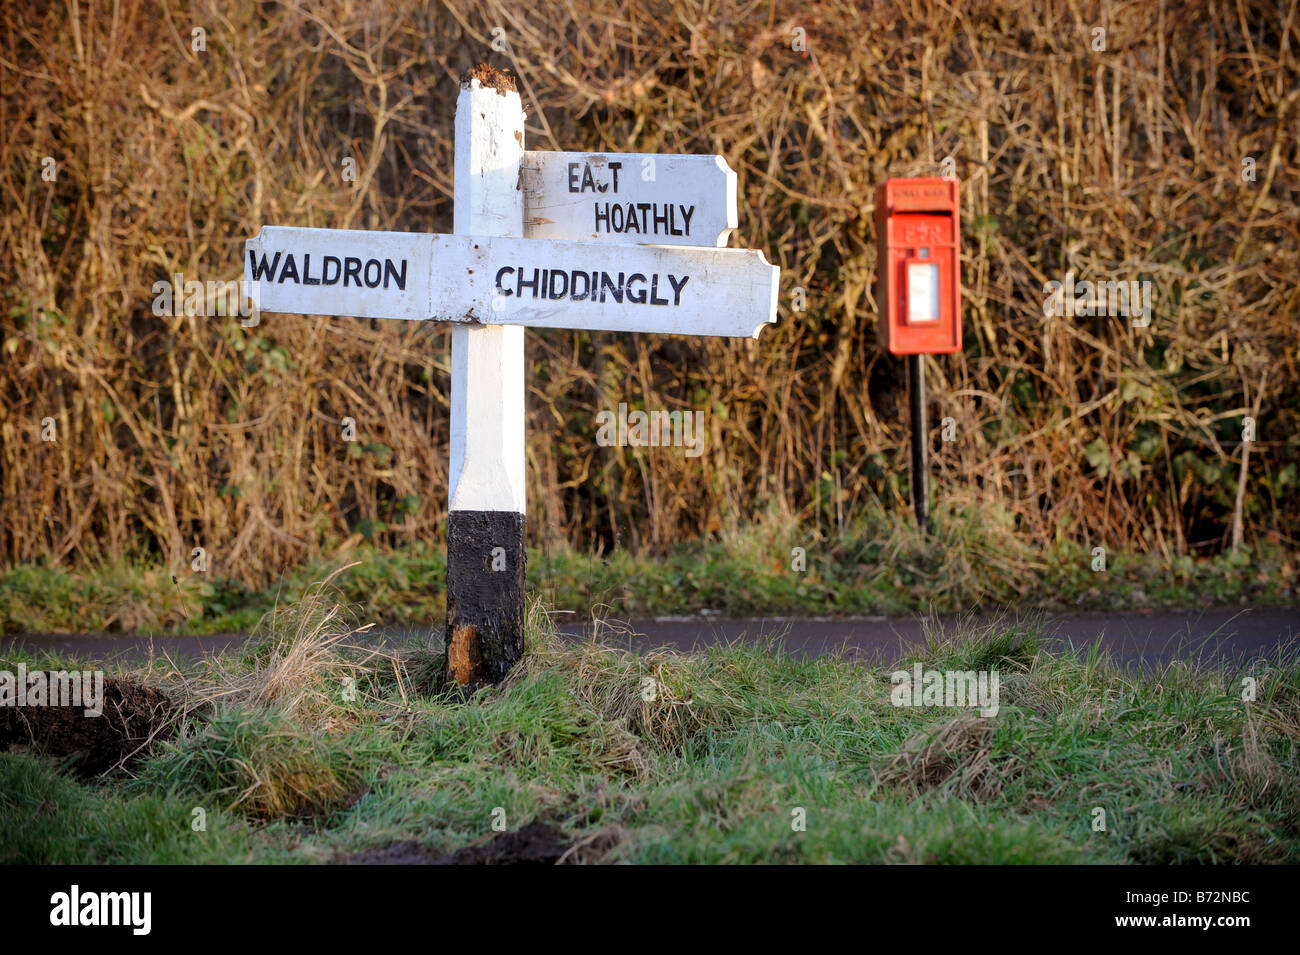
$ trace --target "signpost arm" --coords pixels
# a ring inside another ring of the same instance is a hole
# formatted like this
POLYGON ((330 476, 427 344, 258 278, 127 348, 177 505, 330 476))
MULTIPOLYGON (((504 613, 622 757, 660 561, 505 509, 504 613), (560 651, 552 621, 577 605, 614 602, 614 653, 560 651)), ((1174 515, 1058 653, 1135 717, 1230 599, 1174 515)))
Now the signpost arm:
POLYGON ((924 536, 928 531, 928 443, 926 421, 926 405, 924 375, 924 354, 908 355, 910 389, 911 444, 912 458, 912 495, 917 524, 924 536))
MULTIPOLYGON (((524 328, 517 325, 480 325, 455 323, 451 332, 451 402, 447 587, 446 658, 441 682, 466 693, 503 679, 524 652, 525 545, 524 328)), ((524 150, 524 112, 513 79, 481 66, 462 82, 456 106, 455 133, 454 232, 482 236, 523 236, 523 194, 519 189, 519 166, 524 150)))

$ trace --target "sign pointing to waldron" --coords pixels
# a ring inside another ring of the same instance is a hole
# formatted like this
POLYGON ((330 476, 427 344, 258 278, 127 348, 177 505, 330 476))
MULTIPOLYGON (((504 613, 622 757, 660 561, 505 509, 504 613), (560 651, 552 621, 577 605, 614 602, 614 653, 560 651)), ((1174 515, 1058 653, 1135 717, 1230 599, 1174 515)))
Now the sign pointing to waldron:
POLYGON ((776 320, 779 272, 759 251, 631 245, 512 238, 279 227, 268 226, 246 244, 245 274, 253 300, 261 311, 396 319, 755 338, 763 326, 776 320))

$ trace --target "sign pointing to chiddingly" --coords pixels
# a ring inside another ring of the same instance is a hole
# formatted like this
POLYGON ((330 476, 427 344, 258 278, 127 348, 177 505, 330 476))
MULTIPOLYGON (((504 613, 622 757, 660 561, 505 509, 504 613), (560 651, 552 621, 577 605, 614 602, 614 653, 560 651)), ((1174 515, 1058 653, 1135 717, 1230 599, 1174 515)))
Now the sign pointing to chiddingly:
POLYGON ((281 227, 268 226, 246 244, 245 276, 260 311, 487 324, 752 338, 776 318, 779 272, 759 251, 664 247, 509 238, 281 227))

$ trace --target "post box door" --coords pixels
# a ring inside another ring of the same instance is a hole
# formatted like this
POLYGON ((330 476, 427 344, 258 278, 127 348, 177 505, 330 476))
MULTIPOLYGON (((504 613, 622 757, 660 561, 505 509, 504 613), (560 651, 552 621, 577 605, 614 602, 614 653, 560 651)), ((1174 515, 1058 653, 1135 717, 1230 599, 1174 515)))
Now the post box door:
POLYGON ((891 350, 899 354, 956 352, 961 348, 960 320, 955 305, 957 268, 954 224, 951 216, 927 214, 892 215, 888 221, 889 276, 886 287, 891 297, 889 308, 891 350))

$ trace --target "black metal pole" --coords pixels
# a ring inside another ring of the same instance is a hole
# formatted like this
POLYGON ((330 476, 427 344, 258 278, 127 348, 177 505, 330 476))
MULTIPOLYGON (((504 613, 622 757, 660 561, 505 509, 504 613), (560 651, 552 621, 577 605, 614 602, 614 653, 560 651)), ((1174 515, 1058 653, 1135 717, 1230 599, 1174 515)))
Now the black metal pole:
POLYGON ((928 533, 928 451, 923 355, 909 355, 911 438, 912 464, 911 468, 912 486, 912 497, 918 526, 923 534, 928 533))

